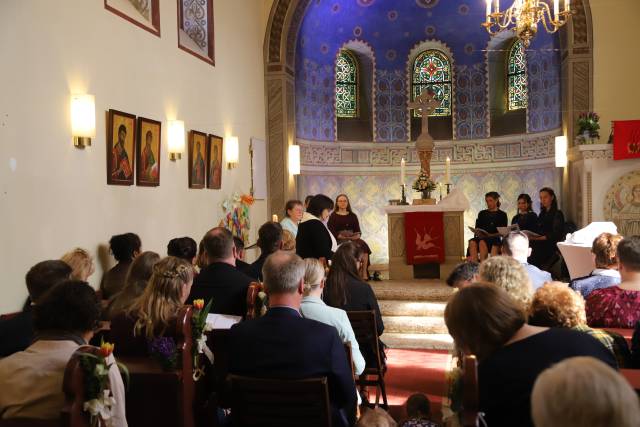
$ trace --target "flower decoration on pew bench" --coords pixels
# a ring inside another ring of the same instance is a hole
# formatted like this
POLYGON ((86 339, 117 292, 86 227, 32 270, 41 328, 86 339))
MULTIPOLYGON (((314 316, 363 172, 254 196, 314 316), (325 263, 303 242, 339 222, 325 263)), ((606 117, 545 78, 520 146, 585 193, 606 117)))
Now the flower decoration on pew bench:
POLYGON ((213 355, 206 344, 207 338, 206 333, 213 329, 212 324, 207 323, 207 318, 212 302, 210 299, 205 308, 204 299, 197 299, 193 301, 194 311, 192 317, 192 327, 193 347, 192 351, 193 357, 193 377, 194 381, 198 381, 206 373, 200 359, 200 355, 203 354, 209 359, 210 363, 213 363, 213 355))
MULTIPOLYGON (((110 389, 109 378, 109 370, 113 364, 107 361, 112 354, 114 349, 114 344, 102 341, 97 355, 86 353, 80 353, 79 358, 80 366, 84 373, 84 388, 85 394, 84 399, 83 410, 90 414, 90 425, 93 427, 104 426, 108 427, 112 425, 112 419, 114 408, 116 401, 110 389)), ((119 363, 115 362, 125 380, 127 385, 129 381, 129 374, 127 368, 119 363)))

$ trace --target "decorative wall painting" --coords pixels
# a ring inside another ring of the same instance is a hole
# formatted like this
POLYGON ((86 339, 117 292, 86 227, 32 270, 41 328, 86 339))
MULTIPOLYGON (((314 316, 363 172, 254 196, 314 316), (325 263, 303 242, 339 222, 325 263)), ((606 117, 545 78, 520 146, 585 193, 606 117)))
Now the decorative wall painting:
POLYGON ((133 185, 135 158, 136 116, 116 110, 111 109, 108 111, 107 126, 107 184, 112 185, 133 185))
POLYGON ((207 157, 206 153, 207 145, 207 134, 198 131, 192 130, 189 132, 188 149, 188 157, 189 165, 188 169, 189 177, 188 183, 189 188, 200 189, 205 188, 206 172, 206 161, 207 157))
POLYGON ((215 135, 209 135, 207 151, 207 188, 214 189, 221 189, 222 162, 223 138, 215 135))
POLYGON ((161 136, 161 122, 141 117, 138 117, 136 156, 137 167, 136 172, 136 185, 141 186, 159 186, 160 182, 161 136))

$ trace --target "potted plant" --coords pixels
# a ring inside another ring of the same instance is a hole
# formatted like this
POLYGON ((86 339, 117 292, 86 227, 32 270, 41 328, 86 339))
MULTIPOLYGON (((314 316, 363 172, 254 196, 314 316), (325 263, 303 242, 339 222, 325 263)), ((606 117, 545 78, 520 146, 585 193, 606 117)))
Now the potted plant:
POLYGON ((600 119, 597 113, 593 112, 583 113, 580 114, 577 122, 579 129, 578 133, 582 138, 585 143, 593 143, 600 138, 599 129, 600 129, 599 120, 600 119))

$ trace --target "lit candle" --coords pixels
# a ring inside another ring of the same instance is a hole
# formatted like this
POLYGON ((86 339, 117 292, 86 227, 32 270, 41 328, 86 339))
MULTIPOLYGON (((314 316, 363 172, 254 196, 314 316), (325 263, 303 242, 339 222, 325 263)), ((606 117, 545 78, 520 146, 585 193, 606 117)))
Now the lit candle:
POLYGON ((565 0, 565 11, 569 12, 570 10, 570 0, 565 0))
POLYGON ((278 222, 278 216, 277 214, 273 214, 272 217, 272 221, 274 222, 278 222))
POLYGON ((554 15, 554 19, 557 20, 559 19, 559 0, 554 0, 553 5, 554 15))
POLYGON ((499 0, 494 0, 494 12, 499 14, 500 10, 499 0))
POLYGON ((450 167, 451 161, 449 157, 447 156, 445 163, 445 178, 444 183, 446 184, 450 184, 450 167))
POLYGON ((492 0, 486 0, 486 22, 490 22, 491 8, 491 6, 492 0))
POLYGON ((404 158, 402 158, 401 161, 400 165, 401 167, 401 173, 400 175, 401 185, 404 185, 405 183, 405 168, 406 162, 404 158))

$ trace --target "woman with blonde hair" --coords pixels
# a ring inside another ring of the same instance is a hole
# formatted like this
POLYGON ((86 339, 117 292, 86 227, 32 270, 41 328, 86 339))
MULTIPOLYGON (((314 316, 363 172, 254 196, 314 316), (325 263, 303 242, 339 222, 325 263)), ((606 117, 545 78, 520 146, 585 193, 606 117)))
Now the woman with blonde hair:
POLYGON ((95 269, 93 259, 89 252, 81 248, 75 248, 62 256, 60 260, 68 264, 72 269, 70 279, 73 280, 87 281, 89 277, 93 274, 95 269))
POLYGON ((479 277, 481 281, 490 282, 503 289, 511 296, 522 304, 526 310, 531 300, 532 292, 532 285, 528 273, 518 261, 511 257, 507 256, 496 256, 488 259, 481 263, 479 269, 479 277))
POLYGON ((630 427, 637 426, 640 419, 640 406, 637 394, 620 374, 602 362, 590 357, 574 357, 563 361, 547 369, 539 375, 534 385, 531 398, 532 415, 535 427, 568 427, 601 426, 630 427))
POLYGON ((362 373, 365 367, 365 361, 360 351, 358 343, 348 317, 345 311, 341 309, 327 306, 321 299, 325 283, 324 268, 318 259, 311 258, 305 259, 304 296, 301 305, 300 312, 303 317, 318 321, 332 326, 336 328, 342 341, 350 343, 355 372, 358 376, 362 373))
POLYGON ((586 299, 592 291, 620 284, 620 274, 618 271, 618 265, 617 248, 623 237, 619 235, 614 235, 610 233, 602 233, 594 239, 591 250, 596 268, 587 276, 574 279, 570 284, 570 287, 581 294, 586 299))
POLYGON ((194 274, 193 267, 188 261, 174 257, 167 257, 156 263, 146 289, 129 311, 119 314, 112 320, 111 329, 111 337, 120 355, 147 355, 147 343, 156 338, 164 336, 173 324, 179 311, 189 296, 194 274))

